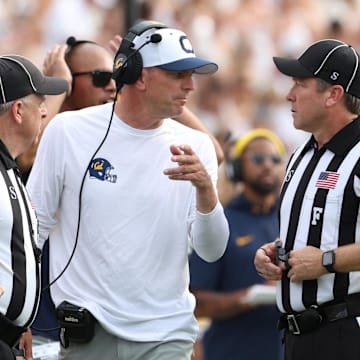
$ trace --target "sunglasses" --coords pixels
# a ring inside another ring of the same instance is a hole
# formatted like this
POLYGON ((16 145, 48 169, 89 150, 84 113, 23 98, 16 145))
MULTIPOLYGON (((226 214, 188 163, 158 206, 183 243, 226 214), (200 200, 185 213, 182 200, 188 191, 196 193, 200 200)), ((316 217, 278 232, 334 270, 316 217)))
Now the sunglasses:
POLYGON ((248 155, 248 156, 253 163, 257 165, 262 165, 268 158, 272 163, 272 164, 276 165, 280 164, 282 160, 280 156, 276 155, 267 155, 259 153, 252 153, 248 155))
POLYGON ((91 75, 92 77, 92 82, 95 87, 101 88, 107 86, 111 80, 112 76, 112 72, 97 70, 93 70, 95 71, 77 72, 73 72, 72 75, 74 77, 85 75, 91 75))

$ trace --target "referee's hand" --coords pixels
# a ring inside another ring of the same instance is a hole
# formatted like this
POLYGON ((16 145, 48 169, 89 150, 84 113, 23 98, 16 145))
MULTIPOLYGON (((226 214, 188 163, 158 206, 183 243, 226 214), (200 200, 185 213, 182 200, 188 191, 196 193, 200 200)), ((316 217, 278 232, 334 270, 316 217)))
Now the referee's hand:
POLYGON ((277 248, 274 242, 265 244, 258 249, 255 255, 254 262, 255 268, 259 275, 268 280, 280 280, 284 269, 284 264, 279 264, 278 266, 276 257, 277 253, 277 248))
POLYGON ((327 270, 322 265, 322 250, 316 247, 312 246, 305 246, 305 247, 290 251, 289 256, 288 262, 290 266, 289 271, 287 275, 291 281, 296 282, 306 280, 311 280, 319 278, 322 275, 327 274, 327 270))

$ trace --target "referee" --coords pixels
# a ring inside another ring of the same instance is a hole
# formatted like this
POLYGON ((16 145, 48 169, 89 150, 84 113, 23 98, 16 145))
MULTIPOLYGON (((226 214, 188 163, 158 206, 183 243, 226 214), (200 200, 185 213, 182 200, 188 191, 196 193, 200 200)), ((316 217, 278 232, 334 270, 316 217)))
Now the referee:
POLYGON ((26 332, 36 313, 39 296, 39 272, 40 252, 37 247, 37 221, 18 170, 15 159, 36 141, 39 134, 42 120, 48 114, 44 105, 45 95, 59 94, 67 91, 67 81, 56 78, 47 78, 26 58, 14 55, 0 56, 0 197, 1 201, 0 212, 0 360, 15 359, 15 347, 21 342, 20 347, 25 349, 26 360, 31 358, 31 336, 26 332))
POLYGON ((278 327, 285 329, 285 360, 336 360, 340 359, 360 360, 360 209, 359 205, 360 193, 360 66, 359 55, 354 48, 340 41, 329 39, 315 42, 297 59, 275 57, 274 62, 280 72, 293 78, 293 85, 287 95, 287 99, 290 103, 295 128, 311 133, 310 139, 295 151, 289 162, 281 193, 280 216, 280 239, 278 243, 264 244, 255 254, 255 265, 258 272, 267 279, 278 280, 277 303, 282 314, 278 327))

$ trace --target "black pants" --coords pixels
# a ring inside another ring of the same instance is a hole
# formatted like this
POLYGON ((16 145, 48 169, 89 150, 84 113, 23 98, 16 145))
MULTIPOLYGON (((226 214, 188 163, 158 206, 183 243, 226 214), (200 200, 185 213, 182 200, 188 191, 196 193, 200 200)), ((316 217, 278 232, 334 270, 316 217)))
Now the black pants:
POLYGON ((337 360, 341 359, 352 360, 360 360, 360 327, 356 319, 352 318, 350 319, 344 319, 324 324, 316 330, 302 335, 293 335, 288 332, 285 335, 285 360, 337 360))
POLYGON ((10 346, 1 340, 0 341, 0 359, 3 360, 16 360, 15 354, 13 352, 10 346))

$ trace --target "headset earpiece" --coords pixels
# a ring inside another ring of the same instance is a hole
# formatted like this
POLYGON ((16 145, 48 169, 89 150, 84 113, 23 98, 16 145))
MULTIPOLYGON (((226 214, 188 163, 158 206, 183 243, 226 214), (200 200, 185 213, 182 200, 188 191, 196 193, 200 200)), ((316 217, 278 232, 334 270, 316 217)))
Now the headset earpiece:
POLYGON ((149 43, 156 43, 161 41, 161 36, 155 37, 152 36, 149 41, 141 45, 138 49, 134 49, 134 45, 133 41, 135 37, 139 36, 146 31, 153 28, 157 29, 160 28, 166 28, 166 25, 155 21, 144 20, 138 22, 130 28, 128 34, 123 39, 114 60, 113 73, 113 79, 115 79, 117 91, 119 91, 124 84, 133 84, 140 77, 142 69, 143 63, 141 55, 139 51, 142 47, 149 43))
POLYGON ((120 47, 114 61, 113 73, 113 77, 115 80, 117 88, 121 88, 123 84, 134 84, 141 74, 142 66, 142 58, 139 52, 137 52, 132 49, 133 43, 126 38, 124 38, 121 43, 120 47))
POLYGON ((227 161, 226 164, 226 172, 229 179, 234 182, 239 182, 243 181, 243 177, 242 172, 243 174, 242 167, 241 158, 235 158, 237 159, 232 159, 227 161))

